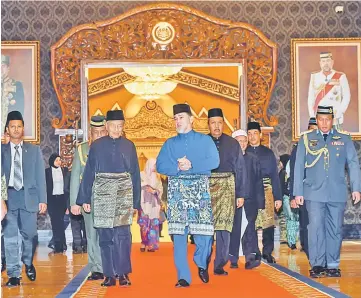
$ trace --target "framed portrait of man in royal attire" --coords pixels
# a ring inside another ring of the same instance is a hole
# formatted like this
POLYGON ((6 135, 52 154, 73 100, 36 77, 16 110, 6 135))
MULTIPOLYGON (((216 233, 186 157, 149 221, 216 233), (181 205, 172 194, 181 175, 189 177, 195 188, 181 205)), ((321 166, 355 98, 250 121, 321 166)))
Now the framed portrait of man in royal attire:
POLYGON ((40 144, 40 54, 39 41, 2 41, 1 44, 1 135, 3 140, 7 114, 12 111, 19 111, 23 116, 25 126, 24 129, 24 140, 30 142, 40 144))
POLYGON ((293 140, 298 140, 303 131, 307 131, 308 121, 310 117, 315 117, 318 106, 332 106, 334 110, 334 127, 340 130, 346 131, 350 133, 353 139, 361 139, 361 38, 328 38, 320 39, 291 39, 291 66, 292 74, 293 140))

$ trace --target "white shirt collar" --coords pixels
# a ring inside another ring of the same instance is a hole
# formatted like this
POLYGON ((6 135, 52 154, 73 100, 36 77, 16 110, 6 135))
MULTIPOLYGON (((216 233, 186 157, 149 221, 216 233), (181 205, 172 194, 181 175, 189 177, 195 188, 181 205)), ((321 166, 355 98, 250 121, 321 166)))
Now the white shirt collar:
MULTIPOLYGON (((11 148, 15 149, 15 146, 18 146, 10 141, 11 148)), ((20 145, 20 149, 22 149, 23 145, 23 141, 22 141, 17 145, 20 145)))

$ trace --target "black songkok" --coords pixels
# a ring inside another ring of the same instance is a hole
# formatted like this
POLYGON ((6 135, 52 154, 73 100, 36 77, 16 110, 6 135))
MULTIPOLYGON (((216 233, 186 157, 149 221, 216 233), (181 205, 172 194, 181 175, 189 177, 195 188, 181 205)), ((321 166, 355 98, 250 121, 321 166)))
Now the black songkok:
POLYGON ((214 109, 210 109, 208 112, 208 118, 217 117, 222 117, 223 119, 223 114, 222 109, 218 108, 212 108, 214 109))
POLYGON ((111 110, 107 112, 106 121, 119 120, 125 120, 124 115, 122 110, 111 110))
POLYGON ((175 104, 177 105, 173 105, 173 114, 174 116, 180 113, 186 113, 191 114, 190 106, 187 104, 175 104))
POLYGON ((261 128, 259 123, 257 122, 249 122, 247 127, 247 131, 255 129, 260 131, 261 133, 261 128))
POLYGON ((22 114, 18 111, 12 111, 8 113, 5 127, 8 127, 10 121, 13 120, 21 120, 24 125, 23 115, 22 117, 22 114))

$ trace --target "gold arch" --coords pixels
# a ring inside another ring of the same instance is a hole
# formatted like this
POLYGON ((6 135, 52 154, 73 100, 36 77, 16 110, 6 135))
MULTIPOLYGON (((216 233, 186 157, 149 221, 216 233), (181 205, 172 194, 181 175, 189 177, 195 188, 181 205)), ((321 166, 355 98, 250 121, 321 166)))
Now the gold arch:
POLYGON ((247 59, 247 79, 248 117, 260 122, 268 126, 275 126, 278 122, 277 118, 273 116, 268 117, 267 110, 272 91, 275 84, 277 72, 277 46, 255 27, 247 23, 224 20, 208 15, 198 10, 183 5, 172 3, 154 3, 135 8, 123 14, 104 21, 95 22, 78 26, 73 28, 51 47, 51 72, 52 80, 62 112, 62 118, 53 119, 52 124, 54 128, 73 128, 75 119, 79 119, 81 114, 80 95, 80 73, 81 61, 89 59, 104 60, 131 60, 144 61, 164 59, 168 60, 177 59, 220 59, 247 59), (167 22, 172 25, 175 31, 174 39, 167 45, 158 44, 152 37, 152 30, 159 22, 167 22))

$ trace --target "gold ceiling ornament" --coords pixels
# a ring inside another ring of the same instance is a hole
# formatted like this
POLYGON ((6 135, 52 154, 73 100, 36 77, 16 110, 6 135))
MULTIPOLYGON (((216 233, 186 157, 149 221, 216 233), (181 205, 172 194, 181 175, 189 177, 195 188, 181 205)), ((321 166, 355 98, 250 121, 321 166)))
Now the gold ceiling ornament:
POLYGON ((92 60, 95 56, 97 60, 134 61, 141 63, 152 61, 156 62, 161 59, 178 62, 182 60, 204 61, 217 59, 219 61, 232 59, 236 62, 245 59, 246 63, 248 111, 247 118, 252 118, 266 126, 276 126, 279 120, 274 116, 268 116, 267 112, 270 99, 277 78, 277 47, 276 43, 267 38, 259 29, 247 23, 224 20, 207 14, 201 11, 181 4, 173 3, 156 2, 134 8, 120 15, 110 19, 77 26, 71 29, 51 47, 51 74, 52 80, 62 113, 62 118, 54 118, 52 124, 54 128, 71 128, 74 124, 74 119, 81 116, 81 69, 82 61, 92 60), (176 33, 173 40, 164 51, 151 37, 154 26, 160 22, 167 22, 172 25, 176 33))
POLYGON ((167 66, 147 66, 145 67, 125 67, 123 68, 126 73, 136 78, 133 82, 125 83, 124 86, 127 90, 129 92, 142 98, 146 100, 154 100, 158 99, 163 95, 169 94, 177 87, 177 83, 173 81, 168 80, 169 76, 177 74, 183 67, 167 66))

